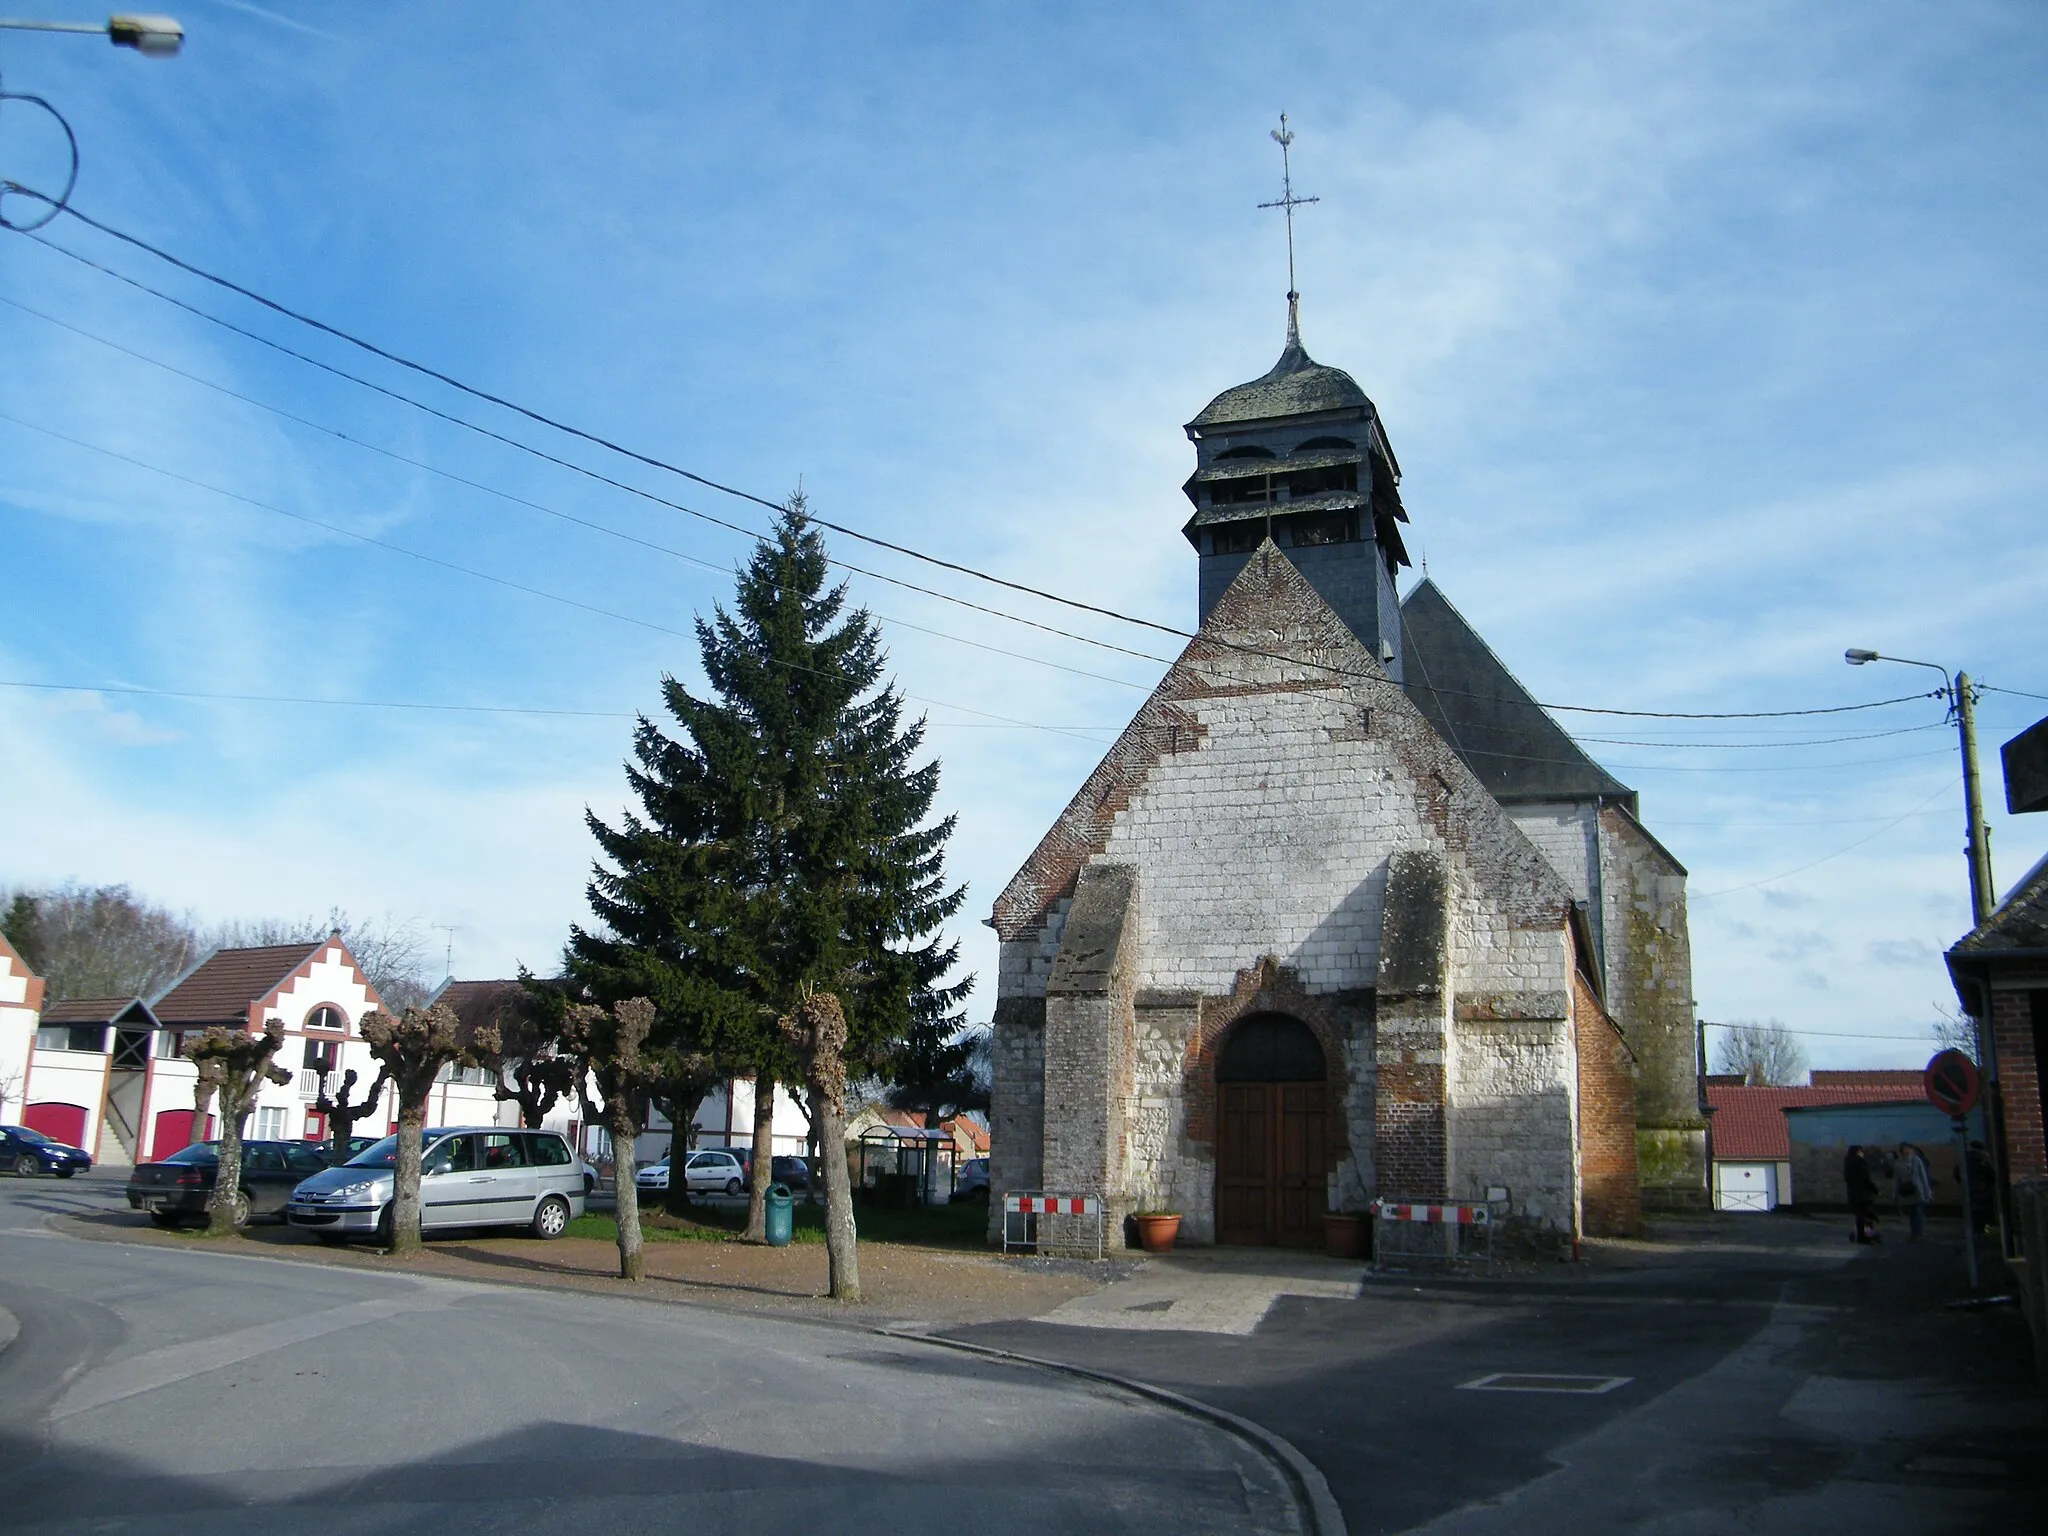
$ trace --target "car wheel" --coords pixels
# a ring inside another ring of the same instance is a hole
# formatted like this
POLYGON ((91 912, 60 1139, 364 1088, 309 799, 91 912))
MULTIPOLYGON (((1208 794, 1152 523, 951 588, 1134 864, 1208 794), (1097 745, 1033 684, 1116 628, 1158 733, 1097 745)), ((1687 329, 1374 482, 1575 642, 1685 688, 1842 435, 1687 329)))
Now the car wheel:
POLYGON ((72 1177, 77 1170, 70 1166, 63 1166, 53 1170, 55 1176, 61 1179, 68 1179, 72 1177))
POLYGON ((584 1192, 587 1199, 594 1194, 597 1182, 594 1176, 586 1173, 583 1177, 584 1192))
POLYGON ((167 1230, 174 1230, 182 1225, 182 1219, 178 1214, 170 1212, 151 1212, 148 1217, 155 1226, 167 1230))
POLYGON ((377 1244, 387 1249, 394 1245, 394 1225, 391 1205, 387 1204, 380 1213, 374 1232, 374 1239, 377 1244))
POLYGON ((252 1198, 248 1190, 244 1189, 236 1192, 231 1206, 232 1226, 238 1231, 245 1229, 251 1220, 252 1210, 252 1198))
POLYGON ((742 1191, 742 1182, 736 1178, 732 1178, 727 1181, 725 1191, 728 1196, 738 1196, 742 1191))
POLYGON ((531 1223, 531 1229, 534 1236, 542 1240, 554 1240, 563 1236, 571 1217, 569 1204, 558 1196, 551 1196, 542 1200, 536 1210, 531 1223))
POLYGON ((32 1154, 22 1154, 16 1158, 12 1168, 17 1177, 33 1177, 39 1170, 39 1162, 32 1154))

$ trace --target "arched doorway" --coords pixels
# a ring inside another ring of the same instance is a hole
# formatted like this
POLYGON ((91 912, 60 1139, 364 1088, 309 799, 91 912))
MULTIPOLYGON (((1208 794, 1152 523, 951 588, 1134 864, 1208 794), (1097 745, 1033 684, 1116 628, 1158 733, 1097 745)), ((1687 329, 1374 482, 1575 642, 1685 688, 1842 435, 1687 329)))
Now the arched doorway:
POLYGON ((1238 1023, 1227 1037, 1217 1063, 1218 1148, 1216 1233, 1218 1243, 1309 1247, 1322 1245, 1321 1219, 1325 1209, 1327 1065, 1321 1045, 1305 1024, 1287 1015, 1256 1014, 1238 1023))

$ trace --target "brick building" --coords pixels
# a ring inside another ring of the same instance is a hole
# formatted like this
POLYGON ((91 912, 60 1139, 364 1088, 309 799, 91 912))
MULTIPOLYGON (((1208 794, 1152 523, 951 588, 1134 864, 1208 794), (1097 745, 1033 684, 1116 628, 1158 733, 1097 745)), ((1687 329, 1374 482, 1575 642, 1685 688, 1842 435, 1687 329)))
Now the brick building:
POLYGON ((1361 1211, 1372 1198, 1477 1198, 1505 1186, 1516 1221, 1558 1235, 1631 1229, 1640 1219, 1638 1101, 1654 1104, 1676 1147, 1654 1146, 1662 1182, 1703 1201, 1706 1166, 1696 1087, 1682 869, 1639 824, 1635 796, 1582 754, 1429 582, 1396 599, 1403 550, 1397 464, 1374 406, 1350 377, 1307 356, 1291 313, 1285 352, 1268 375, 1220 395, 1187 427, 1198 456, 1185 535, 1197 551, 1200 630, 995 903, 992 922, 1001 940, 991 1118, 993 1187, 1103 1194, 1113 1217, 1142 1207, 1178 1209, 1189 1241, 1318 1243, 1324 1210, 1361 1211))

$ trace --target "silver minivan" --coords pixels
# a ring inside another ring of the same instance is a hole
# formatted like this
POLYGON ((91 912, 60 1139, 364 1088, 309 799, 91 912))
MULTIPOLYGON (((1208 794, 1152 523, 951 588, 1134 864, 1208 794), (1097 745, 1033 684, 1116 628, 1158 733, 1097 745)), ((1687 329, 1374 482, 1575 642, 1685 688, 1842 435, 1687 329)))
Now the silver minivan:
MULTIPOLYGON (((496 1226, 524 1227, 542 1239, 559 1238, 584 1207, 585 1181, 568 1144, 557 1132, 498 1127, 457 1127, 425 1130, 422 1135, 421 1220, 423 1230, 496 1226)), ((288 1223, 336 1243, 353 1236, 389 1242, 397 1139, 395 1134, 377 1142, 344 1165, 320 1172, 296 1185, 284 1210, 288 1223)))

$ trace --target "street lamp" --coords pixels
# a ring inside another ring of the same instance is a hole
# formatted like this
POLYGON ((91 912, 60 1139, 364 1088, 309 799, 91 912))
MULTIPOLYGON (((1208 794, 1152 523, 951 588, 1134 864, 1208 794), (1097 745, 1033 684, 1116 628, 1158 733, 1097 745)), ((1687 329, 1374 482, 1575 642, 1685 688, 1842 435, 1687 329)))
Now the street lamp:
POLYGON ((0 29, 82 34, 105 34, 115 46, 131 48, 149 57, 171 57, 180 52, 184 38, 183 27, 172 17, 153 14, 123 14, 113 16, 103 24, 0 19, 0 29))
POLYGON ((1973 925, 1982 925, 1996 904, 1989 846, 1989 833, 1983 818, 1974 715, 1975 691, 1968 674, 1959 672, 1953 675, 1937 664, 1885 655, 1869 649, 1851 648, 1843 653, 1847 664, 1858 666, 1880 661, 1934 669, 1945 681, 1939 696, 1948 698, 1958 723, 1962 755, 1967 826, 1965 851, 1970 872, 1973 925))

